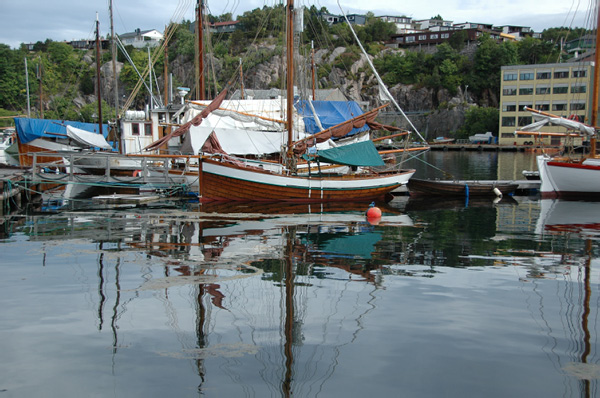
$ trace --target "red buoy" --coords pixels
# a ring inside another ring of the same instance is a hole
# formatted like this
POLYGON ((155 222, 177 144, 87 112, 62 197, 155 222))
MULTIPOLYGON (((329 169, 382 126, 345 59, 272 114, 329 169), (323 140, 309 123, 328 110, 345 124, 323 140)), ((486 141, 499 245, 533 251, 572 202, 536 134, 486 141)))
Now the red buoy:
POLYGON ((379 218, 382 216, 382 212, 381 211, 378 207, 374 206, 370 206, 368 210, 367 211, 367 218, 379 218))

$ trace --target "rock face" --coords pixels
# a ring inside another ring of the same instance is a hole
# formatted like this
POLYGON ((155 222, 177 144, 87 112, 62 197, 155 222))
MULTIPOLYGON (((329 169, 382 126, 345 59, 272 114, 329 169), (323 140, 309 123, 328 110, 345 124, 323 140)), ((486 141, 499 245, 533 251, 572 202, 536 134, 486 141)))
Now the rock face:
MULTIPOLYGON (((472 97, 467 97, 459 86, 455 95, 451 95, 446 89, 437 90, 400 84, 388 89, 394 99, 418 131, 428 140, 441 136, 450 136, 464 124, 466 110, 474 104, 472 97)), ((363 54, 351 65, 347 65, 343 70, 335 65, 340 56, 346 52, 346 48, 339 47, 332 50, 317 50, 314 56, 316 67, 329 72, 325 77, 321 72, 317 87, 325 88, 339 88, 349 100, 357 101, 364 109, 370 109, 391 101, 382 96, 375 76, 369 67, 367 57, 363 54)), ((284 68, 282 56, 274 55, 244 70, 244 87, 248 89, 257 89, 282 88, 284 68)), ((171 60, 169 72, 178 86, 195 87, 195 73, 194 60, 180 56, 171 60)), ((384 123, 413 129, 392 103, 380 113, 379 120, 384 123)), ((113 95, 112 63, 108 63, 102 66, 103 82, 103 98, 110 102, 113 95)), ((296 66, 297 79, 303 79, 305 86, 310 78, 310 60, 300 56, 296 66)), ((214 58, 210 60, 210 73, 219 76, 223 66, 222 60, 214 58)), ((267 45, 259 48, 260 51, 276 54, 275 45, 267 45)), ((497 106, 497 99, 490 96, 482 100, 488 105, 497 106)), ((119 82, 119 96, 125 95, 123 85, 119 82)), ((157 79, 162 88, 163 75, 159 72, 157 79)), ((118 74, 124 65, 118 63, 118 74)), ((81 102, 88 100, 80 98, 81 102)))

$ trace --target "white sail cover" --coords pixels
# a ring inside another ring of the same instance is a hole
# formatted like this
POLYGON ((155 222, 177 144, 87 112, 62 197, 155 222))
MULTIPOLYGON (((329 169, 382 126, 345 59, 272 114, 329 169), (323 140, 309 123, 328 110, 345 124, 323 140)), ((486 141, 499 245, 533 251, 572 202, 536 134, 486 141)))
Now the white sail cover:
POLYGON ((534 122, 521 128, 521 131, 539 131, 541 127, 550 124, 561 126, 565 127, 572 130, 575 130, 587 135, 592 136, 595 134, 595 129, 592 127, 584 124, 577 121, 565 118, 542 115, 536 113, 532 113, 532 115, 534 122))
MULTIPOLYGON (((285 128, 285 123, 281 123, 284 113, 282 109, 284 105, 281 99, 270 99, 266 100, 225 100, 220 107, 209 114, 199 126, 191 126, 188 134, 186 134, 180 152, 188 154, 198 154, 212 132, 225 152, 232 155, 261 155, 281 152, 287 140, 287 132, 285 128)), ((327 149, 346 144, 369 140, 368 131, 348 138, 335 143, 331 139, 317 145, 318 150, 327 149)), ((209 101, 195 101, 188 106, 183 119, 184 123, 191 120, 202 111, 209 101)), ((303 119, 294 107, 294 122, 295 140, 311 135, 305 132, 305 127, 303 119)))
POLYGON ((67 125, 66 128, 67 136, 73 139, 83 145, 92 148, 98 148, 110 150, 112 149, 111 145, 106 141, 102 134, 94 133, 67 125))
POLYGON ((226 153, 234 155, 258 155, 277 153, 281 151, 283 143, 285 132, 252 131, 248 130, 231 128, 214 128, 202 125, 190 127, 189 133, 185 137, 184 142, 181 148, 181 153, 189 153, 196 154, 200 152, 203 145, 212 132, 214 133, 222 148, 226 153))

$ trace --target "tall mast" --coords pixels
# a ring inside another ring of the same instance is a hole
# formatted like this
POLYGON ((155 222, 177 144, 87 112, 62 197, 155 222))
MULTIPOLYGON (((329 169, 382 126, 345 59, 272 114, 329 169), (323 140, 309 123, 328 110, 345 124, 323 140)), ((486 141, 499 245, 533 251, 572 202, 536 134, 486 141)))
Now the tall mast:
POLYGON ((110 0, 109 11, 110 9, 111 37, 111 43, 112 63, 112 67, 114 82, 114 97, 115 115, 119 115, 119 101, 118 88, 117 69, 116 65, 117 57, 117 45, 114 31, 113 16, 113 2, 114 1, 110 0))
POLYGON ((203 14, 204 0, 198 0, 197 5, 196 14, 197 20, 196 27, 197 25, 198 53, 198 71, 197 100, 205 100, 205 92, 204 69, 204 57, 203 34, 203 14))
MULTIPOLYGON (((600 7, 598 4, 596 7, 597 16, 596 31, 596 44, 595 57, 594 72, 593 83, 592 106, 591 124, 593 127, 597 127, 598 103, 599 88, 600 76, 600 52, 598 46, 600 42, 600 7)), ((595 157, 596 154, 596 135, 594 134, 590 141, 590 154, 595 157)))
POLYGON ((28 69, 27 62, 27 57, 24 57, 25 67, 26 90, 27 100, 27 112, 28 118, 31 118, 30 96, 29 87, 28 69))
POLYGON ((294 17, 294 0, 287 0, 287 11, 286 15, 287 23, 287 34, 286 38, 287 52, 287 83, 286 87, 287 95, 287 126, 288 130, 287 145, 287 158, 291 159, 293 154, 291 144, 293 141, 293 101, 294 71, 293 56, 294 44, 293 40, 294 36, 294 27, 293 23, 294 17))
POLYGON ((312 101, 316 100, 315 91, 315 69, 314 50, 314 41, 311 41, 311 64, 312 84, 312 101))
POLYGON ((100 64, 101 60, 100 57, 100 48, 99 29, 99 25, 98 12, 96 16, 97 17, 96 24, 96 61, 97 83, 97 91, 98 111, 98 115, 99 133, 103 135, 102 126, 102 121, 101 96, 100 69, 100 64))
MULTIPOLYGON (((168 73, 168 63, 169 59, 168 54, 168 45, 165 45, 164 52, 164 78, 163 76, 164 84, 164 105, 166 108, 169 104, 169 99, 170 101, 169 94, 168 73)), ((165 27, 165 32, 167 31, 168 27, 165 27)))
POLYGON ((117 41, 115 35, 114 29, 113 10, 113 2, 114 1, 110 0, 109 6, 110 16, 111 44, 111 51, 113 79, 114 100, 115 114, 114 137, 117 144, 117 148, 118 152, 122 152, 121 143, 121 138, 119 122, 118 123, 119 115, 119 92, 118 87, 117 64, 117 41))

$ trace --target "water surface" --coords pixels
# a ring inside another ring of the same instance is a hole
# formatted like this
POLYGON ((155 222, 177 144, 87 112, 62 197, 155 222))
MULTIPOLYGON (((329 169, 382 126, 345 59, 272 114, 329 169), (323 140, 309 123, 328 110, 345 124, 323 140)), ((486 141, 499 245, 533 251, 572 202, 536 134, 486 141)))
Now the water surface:
MULTIPOLYGON (((446 397, 589 397, 598 396, 599 234, 600 203, 554 201, 523 197, 475 200, 418 200, 400 196, 387 205, 380 204, 384 214, 377 223, 364 218, 365 203, 320 206, 163 204, 146 208, 65 210, 14 216, 4 224, 0 244, 0 299, 4 309, 0 327, 0 397, 158 396, 263 397, 363 397, 367 396, 446 397)), ((494 169, 482 157, 475 163, 483 169, 494 169)))

